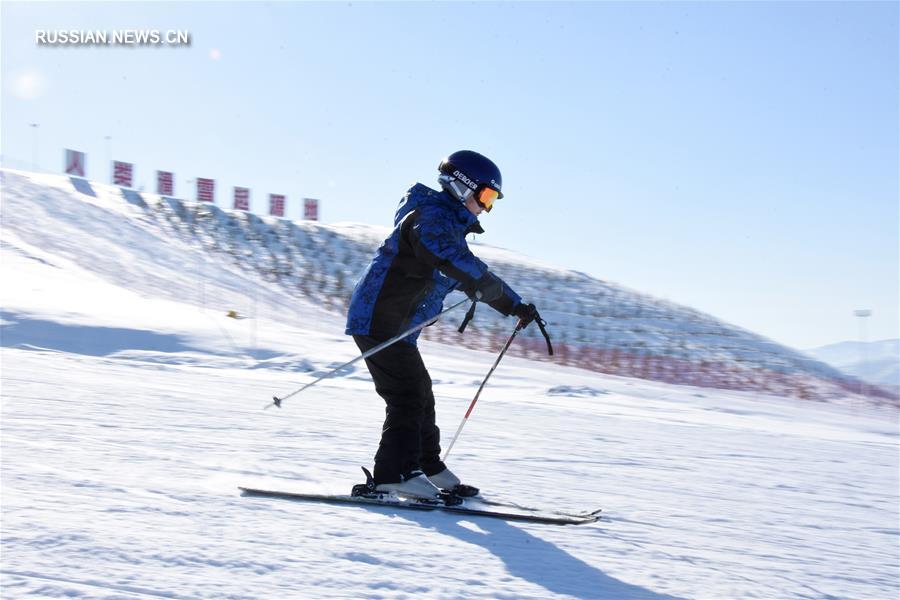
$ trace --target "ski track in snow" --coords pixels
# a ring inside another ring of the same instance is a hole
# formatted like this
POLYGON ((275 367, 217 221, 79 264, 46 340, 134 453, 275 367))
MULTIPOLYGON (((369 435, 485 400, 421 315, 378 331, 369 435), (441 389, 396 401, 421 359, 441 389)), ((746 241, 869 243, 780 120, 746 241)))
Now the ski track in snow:
MULTIPOLYGON (((88 597, 457 597, 708 598, 887 597, 896 587, 896 433, 885 416, 822 406, 818 414, 795 402, 706 393, 702 402, 689 390, 531 365, 515 358, 497 372, 452 456, 454 468, 501 500, 529 489, 528 502, 577 511, 604 506, 605 521, 578 528, 520 524, 383 508, 346 507, 241 497, 235 487, 241 483, 320 493, 346 492, 373 451, 383 406, 365 384, 340 378, 277 411, 260 410, 270 389, 290 389, 297 374, 218 367, 151 365, 85 355, 5 348, 3 352, 3 596, 88 597), (609 391, 598 398, 547 396, 546 391, 557 380, 609 391), (759 422, 791 420, 801 413, 808 421, 793 434, 767 432, 759 422)), ((437 379, 456 380, 490 356, 426 346, 426 356, 437 379)), ((439 420, 444 430, 452 429, 474 390, 468 381, 438 385, 439 420)))
MULTIPOLYGON (((452 469, 492 498, 575 512, 604 508, 602 521, 588 526, 562 527, 378 507, 337 506, 240 496, 238 485, 317 493, 346 493, 361 477, 378 443, 384 407, 361 366, 287 400, 281 410, 262 407, 356 355, 340 317, 268 289, 256 278, 215 262, 203 263, 204 287, 198 290, 195 268, 185 268, 182 245, 135 227, 117 230, 119 244, 97 237, 112 228, 101 209, 68 224, 58 213, 3 228, 2 272, 0 299, 3 338, 0 461, 2 468, 2 597, 7 598, 647 598, 896 598, 898 587, 898 412, 848 403, 843 406, 626 379, 507 357, 491 379, 451 456, 452 469), (258 304, 257 319, 224 318, 224 309, 258 304), (62 224, 51 245, 39 244, 41 234, 62 224), (142 272, 157 272, 157 279, 141 280, 142 272), (97 258, 99 271, 85 267, 97 258)), ((421 347, 436 387, 438 421, 446 437, 454 431, 495 355, 425 342, 421 347)), ((67 206, 48 187, 46 205, 67 206)), ((100 196, 90 202, 118 207, 100 196)))

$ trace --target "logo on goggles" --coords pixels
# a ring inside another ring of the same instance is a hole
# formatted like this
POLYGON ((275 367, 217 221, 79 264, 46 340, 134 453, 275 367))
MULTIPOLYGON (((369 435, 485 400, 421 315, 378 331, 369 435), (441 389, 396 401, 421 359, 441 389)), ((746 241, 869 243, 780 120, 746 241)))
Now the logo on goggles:
POLYGON ((470 179, 464 174, 458 170, 454 170, 453 176, 461 181, 473 190, 476 190, 478 186, 475 182, 470 179))

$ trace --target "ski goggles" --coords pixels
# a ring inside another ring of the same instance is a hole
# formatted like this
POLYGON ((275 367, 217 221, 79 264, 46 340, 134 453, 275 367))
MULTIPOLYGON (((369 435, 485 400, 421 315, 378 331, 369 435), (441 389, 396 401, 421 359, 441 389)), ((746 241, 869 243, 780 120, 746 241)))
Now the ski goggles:
POLYGON ((488 212, 491 211, 494 201, 498 199, 499 195, 498 190, 485 186, 478 190, 475 194, 476 201, 488 212))

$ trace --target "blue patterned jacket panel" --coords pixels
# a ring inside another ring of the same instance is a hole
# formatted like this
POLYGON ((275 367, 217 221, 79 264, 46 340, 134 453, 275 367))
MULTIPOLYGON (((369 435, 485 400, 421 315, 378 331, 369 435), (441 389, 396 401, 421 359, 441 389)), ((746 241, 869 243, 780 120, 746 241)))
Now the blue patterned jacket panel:
MULTIPOLYGON (((348 313, 346 333, 388 339, 409 328, 431 319, 441 312, 444 299, 455 287, 471 292, 488 271, 488 267, 471 252, 465 239, 466 234, 483 232, 477 218, 449 194, 417 183, 403 196, 395 216, 395 228, 378 249, 375 256, 354 289, 348 313)), ((504 314, 509 314, 522 299, 503 282, 503 297, 489 304, 504 314)), ((417 333, 403 340, 415 344, 417 333)))

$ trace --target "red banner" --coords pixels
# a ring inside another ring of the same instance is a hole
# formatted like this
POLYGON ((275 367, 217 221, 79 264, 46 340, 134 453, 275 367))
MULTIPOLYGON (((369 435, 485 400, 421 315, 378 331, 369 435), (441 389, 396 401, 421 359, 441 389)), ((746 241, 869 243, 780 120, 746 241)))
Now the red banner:
POLYGON ((113 185, 131 188, 133 187, 133 164, 119 161, 113 161, 113 185))
POLYGON ((174 193, 174 174, 171 172, 161 171, 157 171, 157 194, 164 196, 172 196, 174 193))
POLYGON ((285 196, 276 194, 270 194, 270 214, 275 216, 284 217, 285 201, 285 196))
POLYGON ((65 173, 71 175, 81 177, 85 177, 85 153, 69 149, 65 149, 65 173))
POLYGON ((238 187, 234 187, 234 200, 233 209, 248 211, 249 209, 249 199, 250 191, 248 188, 238 187))
POLYGON ((215 183, 213 179, 197 178, 197 201, 214 202, 214 193, 215 183))
POLYGON ((316 199, 304 198, 304 220, 318 220, 318 200, 316 199))

